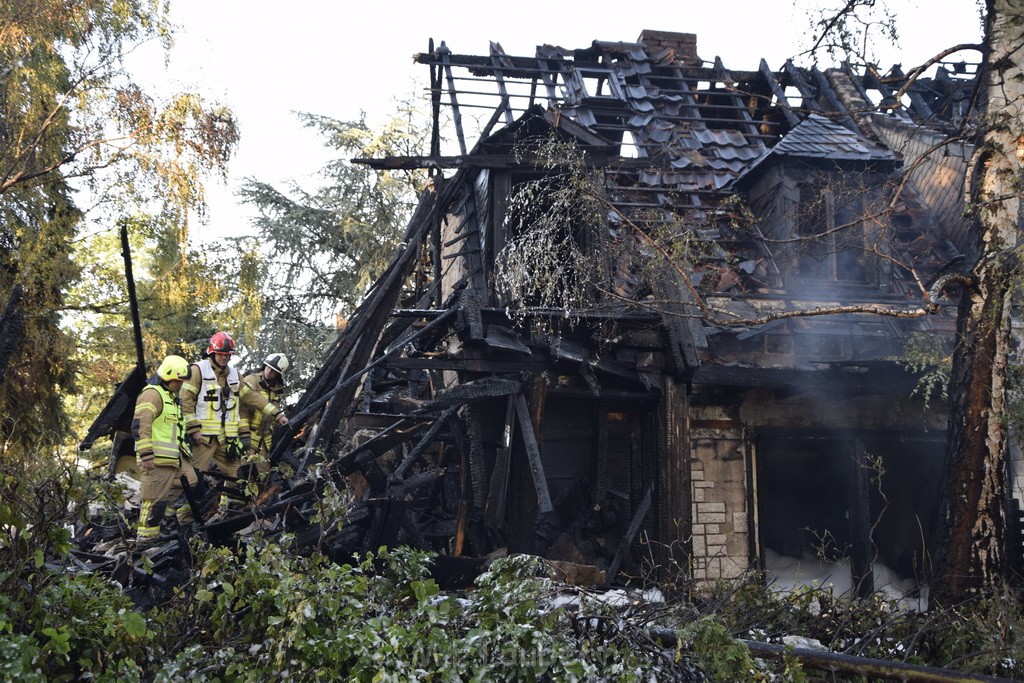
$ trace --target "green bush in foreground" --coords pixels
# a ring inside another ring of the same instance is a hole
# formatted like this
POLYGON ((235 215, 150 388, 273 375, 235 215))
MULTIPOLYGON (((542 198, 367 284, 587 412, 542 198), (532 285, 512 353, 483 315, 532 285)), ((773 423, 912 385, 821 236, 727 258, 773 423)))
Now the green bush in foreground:
POLYGON ((738 637, 779 644, 787 634, 816 639, 831 651, 1024 679, 1021 652, 1024 614, 1019 596, 1009 590, 951 610, 934 610, 924 615, 903 611, 880 595, 862 601, 838 598, 825 591, 808 590, 785 596, 774 594, 755 576, 687 592, 668 602, 646 603, 634 598, 614 603, 601 594, 552 581, 540 559, 517 555, 495 561, 470 590, 444 594, 429 576, 429 555, 409 549, 382 550, 341 566, 320 555, 294 556, 286 542, 256 538, 236 551, 195 543, 193 576, 155 609, 138 611, 116 582, 84 571, 69 558, 71 525, 84 503, 108 494, 74 469, 42 466, 0 466, 0 581, 0 679, 26 681, 242 681, 287 680, 425 681, 544 680, 556 681, 707 680, 804 681, 810 675, 792 655, 771 663, 751 656, 738 637), (665 647, 649 635, 652 627, 677 634, 676 648, 665 647))

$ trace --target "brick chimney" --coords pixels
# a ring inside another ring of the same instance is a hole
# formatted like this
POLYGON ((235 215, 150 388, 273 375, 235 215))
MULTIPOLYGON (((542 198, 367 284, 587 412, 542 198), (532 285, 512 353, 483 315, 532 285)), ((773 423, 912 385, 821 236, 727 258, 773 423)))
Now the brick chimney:
POLYGON ((664 50, 671 50, 674 54, 674 60, 693 66, 699 66, 703 63, 696 51, 696 34, 653 30, 644 28, 637 42, 644 46, 648 53, 653 56, 664 50))

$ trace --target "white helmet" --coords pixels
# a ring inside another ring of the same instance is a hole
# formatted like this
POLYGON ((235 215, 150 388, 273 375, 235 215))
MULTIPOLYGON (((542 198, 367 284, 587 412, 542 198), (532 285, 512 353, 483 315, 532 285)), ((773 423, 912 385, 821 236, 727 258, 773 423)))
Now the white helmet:
POLYGON ((286 355, 282 353, 275 353, 268 355, 264 361, 264 366, 272 369, 283 375, 288 370, 290 363, 286 355))

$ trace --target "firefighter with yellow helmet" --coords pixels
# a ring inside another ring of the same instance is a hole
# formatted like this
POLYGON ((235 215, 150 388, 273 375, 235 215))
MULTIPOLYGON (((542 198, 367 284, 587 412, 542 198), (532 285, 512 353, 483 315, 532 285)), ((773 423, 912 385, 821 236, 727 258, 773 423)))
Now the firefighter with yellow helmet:
POLYGON ((189 365, 185 359, 176 355, 170 355, 163 359, 156 372, 138 396, 133 417, 132 430, 135 440, 137 464, 141 472, 141 505, 137 529, 137 543, 142 546, 157 541, 165 513, 182 492, 180 477, 184 474, 191 485, 198 484, 197 475, 188 460, 189 449, 185 439, 185 421, 177 395, 183 382, 189 376, 189 365))
MULTIPOLYGON (((287 424, 287 418, 277 406, 242 382, 238 370, 229 363, 235 348, 235 342, 227 332, 221 331, 212 336, 207 347, 206 358, 191 367, 189 375, 182 385, 179 396, 185 413, 186 428, 191 445, 194 466, 201 471, 208 471, 215 460, 221 471, 229 476, 236 476, 242 455, 250 449, 249 424, 240 418, 242 410, 256 412, 279 424, 287 424)), ((221 507, 225 507, 228 501, 222 496, 221 507)))

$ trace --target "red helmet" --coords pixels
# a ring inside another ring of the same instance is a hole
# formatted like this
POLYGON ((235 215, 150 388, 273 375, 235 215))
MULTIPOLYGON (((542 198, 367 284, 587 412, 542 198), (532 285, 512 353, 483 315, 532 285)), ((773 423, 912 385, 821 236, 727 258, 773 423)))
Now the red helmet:
POLYGON ((216 353, 227 354, 233 353, 235 349, 235 342, 228 332, 221 331, 213 335, 210 339, 206 354, 208 355, 216 353))

